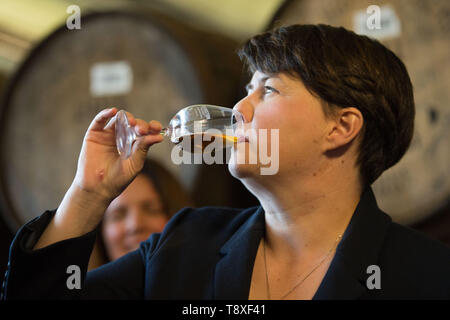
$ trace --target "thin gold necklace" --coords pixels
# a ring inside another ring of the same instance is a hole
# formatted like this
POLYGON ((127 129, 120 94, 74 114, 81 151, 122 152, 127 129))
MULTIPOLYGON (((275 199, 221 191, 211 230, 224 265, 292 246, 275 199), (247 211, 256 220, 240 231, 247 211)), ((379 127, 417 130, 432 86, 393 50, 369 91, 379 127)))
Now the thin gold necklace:
MULTIPOLYGON (((291 289, 279 299, 282 300, 285 298, 302 284, 318 267, 322 265, 325 260, 326 260, 333 250, 337 245, 342 236, 343 235, 339 235, 334 244, 328 252, 320 262, 303 278, 291 289)), ((266 256, 266 241, 264 237, 263 241, 263 245, 264 261, 266 280, 266 284, 267 296, 270 301, 271 298, 270 293, 270 289, 268 275, 266 256)))

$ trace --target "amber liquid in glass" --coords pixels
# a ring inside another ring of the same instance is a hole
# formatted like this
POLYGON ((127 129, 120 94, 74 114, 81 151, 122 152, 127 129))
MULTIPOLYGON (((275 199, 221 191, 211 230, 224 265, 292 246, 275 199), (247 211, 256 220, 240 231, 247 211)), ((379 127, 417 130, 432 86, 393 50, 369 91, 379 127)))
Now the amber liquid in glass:
POLYGON ((193 153, 202 152, 208 145, 212 143, 218 139, 222 139, 222 148, 233 145, 233 144, 237 143, 238 139, 237 137, 225 135, 226 134, 214 134, 196 133, 198 134, 193 134, 180 137, 179 141, 175 144, 181 144, 182 148, 187 151, 193 153), (189 139, 189 141, 182 142, 186 139, 189 139), (200 142, 200 145, 195 143, 200 142))

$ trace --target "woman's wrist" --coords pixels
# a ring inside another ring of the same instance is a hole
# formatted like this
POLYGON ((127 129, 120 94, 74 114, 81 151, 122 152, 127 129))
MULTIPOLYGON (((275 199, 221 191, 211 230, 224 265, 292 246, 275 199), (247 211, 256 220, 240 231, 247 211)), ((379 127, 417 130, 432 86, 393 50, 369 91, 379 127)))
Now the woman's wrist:
POLYGON ((93 230, 101 220, 105 211, 112 200, 108 197, 96 192, 92 192, 86 191, 74 184, 72 184, 65 196, 60 206, 57 211, 55 218, 57 223, 65 224, 65 222, 70 222, 78 232, 86 233, 93 230))

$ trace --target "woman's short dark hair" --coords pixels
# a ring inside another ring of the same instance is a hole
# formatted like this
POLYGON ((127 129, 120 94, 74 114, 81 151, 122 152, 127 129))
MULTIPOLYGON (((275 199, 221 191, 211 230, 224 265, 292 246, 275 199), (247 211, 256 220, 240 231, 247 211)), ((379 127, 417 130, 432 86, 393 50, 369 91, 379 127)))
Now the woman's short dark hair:
POLYGON ((332 116, 335 108, 352 107, 359 109, 364 118, 358 163, 363 184, 370 185, 386 170, 398 162, 408 149, 413 135, 415 111, 412 85, 405 66, 395 54, 377 41, 364 36, 358 35, 341 27, 334 27, 326 25, 291 25, 258 35, 248 40, 239 51, 239 55, 247 65, 250 72, 258 71, 269 74, 285 73, 300 79, 311 94, 321 99, 325 116, 332 116))

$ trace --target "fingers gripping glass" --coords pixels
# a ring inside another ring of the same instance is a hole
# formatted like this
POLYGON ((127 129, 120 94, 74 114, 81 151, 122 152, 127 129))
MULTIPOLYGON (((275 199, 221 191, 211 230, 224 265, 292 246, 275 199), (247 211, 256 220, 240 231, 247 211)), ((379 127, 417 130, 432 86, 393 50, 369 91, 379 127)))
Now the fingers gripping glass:
MULTIPOLYGON (((181 110, 170 120, 169 125, 161 130, 160 134, 169 137, 172 143, 177 144, 183 141, 186 137, 190 137, 190 142, 195 135, 204 135, 209 134, 208 129, 215 129, 214 132, 220 131, 220 134, 215 133, 211 135, 217 138, 222 138, 224 147, 227 141, 233 143, 237 142, 237 138, 234 133, 237 128, 243 125, 243 118, 241 114, 235 110, 218 106, 203 104, 189 106, 181 110)), ((132 146, 137 137, 133 128, 129 124, 128 119, 124 110, 120 110, 116 116, 115 130, 116 132, 116 143, 118 152, 123 159, 128 158, 131 154, 132 146)), ((194 152, 203 149, 202 146, 194 146, 194 152)))

